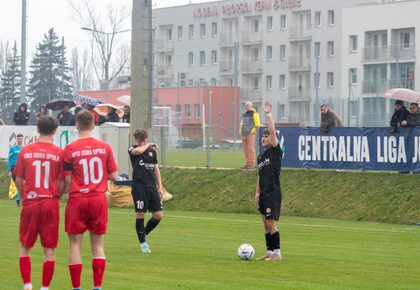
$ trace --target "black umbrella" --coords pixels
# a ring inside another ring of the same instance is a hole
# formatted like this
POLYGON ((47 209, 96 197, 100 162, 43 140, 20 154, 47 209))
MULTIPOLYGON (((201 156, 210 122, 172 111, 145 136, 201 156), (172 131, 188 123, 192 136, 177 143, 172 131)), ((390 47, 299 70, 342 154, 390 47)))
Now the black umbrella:
POLYGON ((69 106, 70 108, 76 106, 75 102, 73 100, 65 99, 58 99, 51 101, 52 102, 46 104, 46 108, 54 111, 61 110, 66 106, 69 106))

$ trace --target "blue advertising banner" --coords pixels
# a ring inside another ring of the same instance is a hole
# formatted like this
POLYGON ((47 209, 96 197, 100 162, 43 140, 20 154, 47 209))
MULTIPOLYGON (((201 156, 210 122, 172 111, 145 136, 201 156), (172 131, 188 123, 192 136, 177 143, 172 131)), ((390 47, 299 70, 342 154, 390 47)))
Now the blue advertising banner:
MULTIPOLYGON (((282 164, 283 167, 300 168, 317 168, 336 169, 369 170, 412 171, 420 171, 420 127, 398 129, 396 133, 389 133, 388 128, 333 128, 326 134, 322 134, 318 127, 284 127, 279 129, 281 139, 284 143, 285 153, 282 164)), ((263 149, 261 143, 261 138, 259 138, 259 143, 260 153, 263 149)), ((260 128, 260 137, 263 128, 260 128)))

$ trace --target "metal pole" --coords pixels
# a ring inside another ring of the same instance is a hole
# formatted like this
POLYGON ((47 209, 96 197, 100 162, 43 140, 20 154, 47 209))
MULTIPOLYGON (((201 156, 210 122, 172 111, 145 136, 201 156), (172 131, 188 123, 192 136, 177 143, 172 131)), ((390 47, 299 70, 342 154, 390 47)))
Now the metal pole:
POLYGON ((26 45, 27 32, 26 29, 26 0, 22 0, 22 12, 21 43, 21 79, 20 98, 20 102, 23 103, 26 101, 26 45))
POLYGON ((233 134, 234 144, 236 144, 237 134, 237 114, 238 116, 237 107, 238 109, 237 100, 238 76, 239 73, 238 68, 238 61, 239 43, 235 41, 234 46, 234 90, 233 94, 234 100, 234 107, 233 114, 234 119, 233 130, 233 134))
POLYGON ((317 126, 320 124, 319 117, 319 112, 318 114, 319 106, 319 80, 320 82, 319 75, 319 57, 320 56, 316 55, 316 75, 317 81, 315 85, 315 95, 316 93, 315 100, 314 116, 315 118, 315 126, 317 126))
POLYGON ((64 37, 62 37, 62 43, 61 60, 61 95, 60 93, 62 99, 64 96, 64 37))
POLYGON ((144 3, 148 3, 146 7, 147 11, 147 15, 148 25, 147 29, 148 47, 148 51, 147 51, 149 58, 148 56, 149 61, 148 66, 149 64, 148 75, 148 88, 146 88, 148 96, 149 107, 148 122, 149 128, 152 128, 152 111, 153 103, 152 105, 153 99, 152 101, 153 79, 153 69, 154 59, 153 48, 154 50, 152 31, 152 1, 147 0, 143 0, 146 2, 144 3))
POLYGON ((106 51, 105 66, 105 70, 106 88, 106 103, 109 103, 109 33, 106 33, 106 51))

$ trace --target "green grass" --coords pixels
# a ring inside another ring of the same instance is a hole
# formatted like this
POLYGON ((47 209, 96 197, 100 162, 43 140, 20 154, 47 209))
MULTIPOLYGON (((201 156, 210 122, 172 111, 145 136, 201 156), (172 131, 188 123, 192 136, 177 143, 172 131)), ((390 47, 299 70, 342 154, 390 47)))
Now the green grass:
MULTIPOLYGON (((170 151, 166 152, 166 166, 186 166, 203 167, 207 167, 207 153, 205 150, 193 149, 189 150, 185 149, 185 150, 170 151)), ((210 149, 210 167, 223 168, 238 168, 244 165, 245 163, 244 155, 242 150, 210 149)))
MULTIPOLYGON (((134 229, 134 213, 132 209, 110 209, 108 233, 105 242, 108 263, 102 289, 295 289, 299 290, 352 289, 420 289, 420 228, 411 226, 288 217, 282 217, 279 223, 281 229, 283 262, 241 261, 236 256, 236 250, 241 243, 252 243, 258 255, 264 254, 264 239, 260 217, 256 214, 231 214, 173 211, 166 211, 166 217, 148 240, 153 252, 147 255, 140 253, 134 229)), ((18 232, 19 210, 10 200, 0 200, 0 222, 2 230, 0 241, 2 248, 0 258, 0 289, 18 289, 22 287, 18 267, 18 232)), ((67 266, 67 252, 68 242, 61 226, 60 241, 56 256, 57 264, 51 289, 67 289, 71 287, 67 266)), ((40 289, 42 251, 38 242, 32 252, 33 278, 34 289, 40 289)), ((87 238, 84 243, 84 266, 81 285, 85 289, 90 289, 92 283, 89 248, 87 238)))

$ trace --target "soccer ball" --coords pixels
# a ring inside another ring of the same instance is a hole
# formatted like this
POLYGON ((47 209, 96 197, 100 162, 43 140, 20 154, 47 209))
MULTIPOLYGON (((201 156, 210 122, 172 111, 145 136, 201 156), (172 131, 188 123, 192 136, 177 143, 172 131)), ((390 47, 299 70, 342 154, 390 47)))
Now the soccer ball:
POLYGON ((237 253, 239 258, 243 260, 251 260, 253 257, 255 253, 254 248, 249 244, 243 244, 238 248, 238 252, 237 253))

